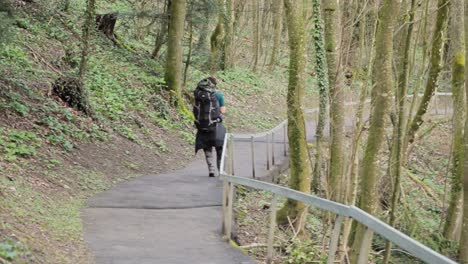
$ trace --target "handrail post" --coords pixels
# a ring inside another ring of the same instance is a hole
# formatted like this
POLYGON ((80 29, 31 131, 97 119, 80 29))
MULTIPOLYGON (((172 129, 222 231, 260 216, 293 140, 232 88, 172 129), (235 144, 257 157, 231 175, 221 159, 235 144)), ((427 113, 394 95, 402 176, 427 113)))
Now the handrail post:
POLYGON ((277 194, 274 194, 270 210, 270 224, 268 236, 267 249, 267 264, 273 263, 272 262, 274 249, 273 245, 274 241, 274 233, 276 225, 277 202, 277 194))
MULTIPOLYGON (((226 178, 225 179, 224 177, 223 185, 222 204, 222 232, 226 238, 227 230, 227 207, 228 189, 228 182, 226 178)), ((223 176, 225 177, 225 175, 223 176)))
POLYGON ((230 171, 231 175, 235 175, 234 160, 234 143, 233 136, 231 136, 229 142, 230 142, 229 149, 229 155, 230 159, 231 169, 230 171))
POLYGON ((373 231, 370 228, 366 227, 366 230, 363 237, 363 241, 362 241, 357 264, 366 264, 368 263, 368 259, 370 247, 372 242, 373 235, 373 231))
POLYGON ((338 245, 340 232, 341 232, 341 228, 344 216, 340 215, 336 219, 332 234, 329 248, 327 264, 333 264, 335 259, 335 256, 338 245))
POLYGON ((251 147, 252 163, 252 176, 254 180, 256 178, 255 171, 255 157, 254 140, 254 136, 251 136, 251 147))
POLYGON ((444 100, 445 102, 444 106, 445 104, 445 115, 449 114, 448 113, 448 111, 449 105, 448 100, 444 100))
POLYGON ((272 159, 272 166, 276 165, 275 164, 275 140, 274 142, 275 138, 275 133, 273 130, 272 135, 272 144, 271 148, 272 152, 271 151, 272 159))
POLYGON ((286 158, 287 154, 287 145, 286 141, 287 135, 287 123, 285 123, 283 127, 283 135, 284 141, 283 139, 284 143, 283 141, 284 149, 284 155, 286 158))
POLYGON ((230 182, 229 187, 228 201, 227 216, 226 236, 226 240, 230 242, 232 230, 232 224, 233 210, 234 194, 235 188, 235 184, 230 182))
POLYGON ((438 98, 437 94, 435 94, 434 99, 434 105, 436 113, 434 114, 438 115, 439 114, 438 105, 437 98, 438 98))
POLYGON ((267 133, 265 137, 266 137, 266 143, 265 141, 266 145, 266 166, 267 170, 270 170, 270 165, 269 148, 269 133, 267 133))

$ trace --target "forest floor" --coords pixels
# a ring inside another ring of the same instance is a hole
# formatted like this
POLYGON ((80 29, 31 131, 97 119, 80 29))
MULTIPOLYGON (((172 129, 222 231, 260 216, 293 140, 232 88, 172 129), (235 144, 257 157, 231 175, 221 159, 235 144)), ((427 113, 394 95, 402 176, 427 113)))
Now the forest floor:
MULTIPOLYGON (((449 180, 447 171, 450 153, 451 129, 450 121, 445 117, 432 117, 425 124, 422 130, 429 132, 414 147, 410 157, 406 172, 402 181, 402 194, 397 215, 399 222, 397 229, 420 241, 433 249, 449 256, 456 256, 456 246, 441 237, 441 223, 444 218, 447 197, 444 197, 445 189, 449 180)), ((294 230, 289 226, 280 227, 275 234, 275 252, 274 263, 321 263, 326 260, 331 226, 329 215, 310 207, 310 213, 306 221, 306 232, 309 239, 303 240, 295 239, 294 230)), ((272 194, 261 191, 239 188, 235 208, 236 217, 238 226, 237 233, 241 248, 247 253, 259 260, 259 263, 266 263, 266 250, 272 194)), ((371 257, 372 263, 380 263, 385 243, 383 239, 376 235, 374 251, 371 257)), ((422 263, 398 250, 393 255, 393 263, 422 263)), ((378 216, 385 221, 389 211, 383 209, 378 216)), ((282 185, 288 186, 288 178, 285 173, 280 179, 282 185)), ((386 159, 381 159, 382 176, 386 171, 386 159)), ((388 157, 388 153, 382 153, 382 157, 388 157)), ((285 199, 281 199, 278 204, 283 204, 285 199)), ((322 184, 326 184, 324 178, 322 184)))

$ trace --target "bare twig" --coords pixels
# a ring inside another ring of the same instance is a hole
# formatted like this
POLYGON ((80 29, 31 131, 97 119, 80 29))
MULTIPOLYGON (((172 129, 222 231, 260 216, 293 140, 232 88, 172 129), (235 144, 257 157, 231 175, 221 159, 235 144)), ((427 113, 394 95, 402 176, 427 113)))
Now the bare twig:
POLYGON ((43 63, 56 73, 60 75, 60 76, 64 76, 64 74, 60 71, 51 65, 36 51, 31 47, 25 44, 25 45, 31 52, 36 60, 43 63))

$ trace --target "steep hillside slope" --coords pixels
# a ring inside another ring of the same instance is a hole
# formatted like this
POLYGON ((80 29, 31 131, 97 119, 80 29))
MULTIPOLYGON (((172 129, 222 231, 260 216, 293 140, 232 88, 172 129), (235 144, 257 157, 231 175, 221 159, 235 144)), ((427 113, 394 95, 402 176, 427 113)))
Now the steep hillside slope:
MULTIPOLYGON (((178 114, 167 100, 163 79, 163 59, 153 60, 148 54, 149 46, 133 44, 131 37, 123 38, 124 47, 118 47, 101 35, 94 34, 88 72, 85 82, 96 114, 93 119, 69 107, 52 93, 52 85, 59 78, 76 72, 79 59, 80 16, 83 10, 83 6, 73 6, 68 13, 60 12, 53 1, 38 1, 16 8, 8 40, 0 45, 0 262, 27 263, 87 263, 91 262, 82 238, 82 224, 80 218, 80 210, 91 195, 107 189, 124 180, 141 175, 153 174, 183 166, 193 155, 194 130, 189 119, 178 114)), ((216 74, 223 81, 220 86, 224 93, 228 104, 227 124, 230 129, 243 130, 253 130, 271 126, 284 117, 284 104, 285 84, 283 71, 261 76, 250 73, 249 69, 238 68, 216 74)), ((199 58, 199 63, 191 66, 187 87, 192 90, 199 78, 206 77, 203 58, 199 58)), ((112 8, 103 3, 101 9, 112 8)))

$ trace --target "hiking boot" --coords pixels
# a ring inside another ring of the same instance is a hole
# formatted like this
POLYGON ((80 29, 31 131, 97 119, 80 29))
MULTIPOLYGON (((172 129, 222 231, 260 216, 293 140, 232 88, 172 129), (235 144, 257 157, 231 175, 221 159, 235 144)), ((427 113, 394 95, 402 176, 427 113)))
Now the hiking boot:
POLYGON ((215 177, 215 174, 213 173, 209 173, 209 177, 215 177))

